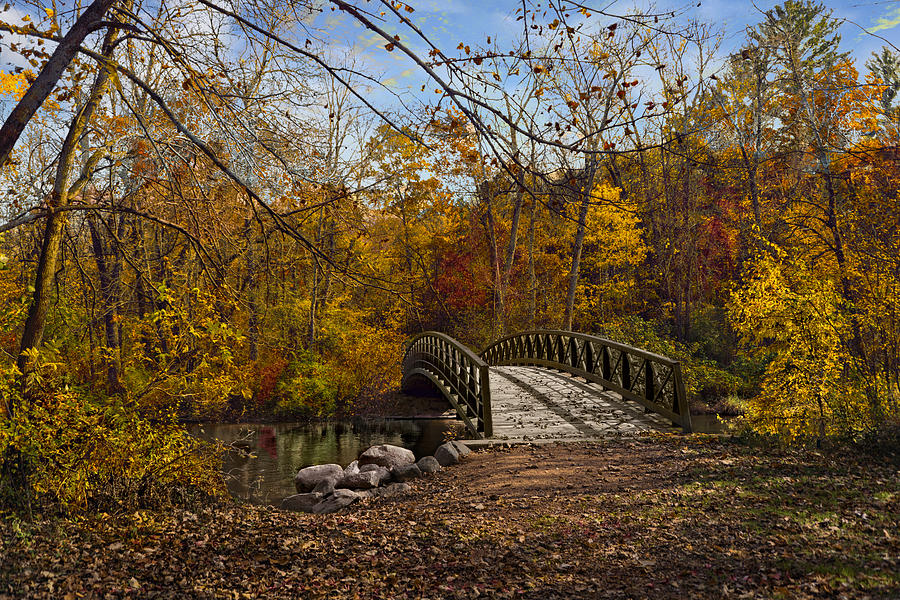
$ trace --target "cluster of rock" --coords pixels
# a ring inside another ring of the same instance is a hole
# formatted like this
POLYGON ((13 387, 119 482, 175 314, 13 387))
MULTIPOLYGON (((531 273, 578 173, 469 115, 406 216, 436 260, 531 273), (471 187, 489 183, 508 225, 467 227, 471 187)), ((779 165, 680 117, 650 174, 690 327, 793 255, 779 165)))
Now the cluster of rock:
POLYGON ((433 455, 424 457, 416 461, 413 451, 388 444, 373 446, 364 451, 357 460, 344 467, 337 464, 316 465, 300 469, 293 480, 298 493, 284 499, 281 504, 282 509, 321 514, 336 512, 360 499, 403 494, 409 490, 409 481, 456 463, 471 451, 461 442, 453 441, 440 445, 433 455))

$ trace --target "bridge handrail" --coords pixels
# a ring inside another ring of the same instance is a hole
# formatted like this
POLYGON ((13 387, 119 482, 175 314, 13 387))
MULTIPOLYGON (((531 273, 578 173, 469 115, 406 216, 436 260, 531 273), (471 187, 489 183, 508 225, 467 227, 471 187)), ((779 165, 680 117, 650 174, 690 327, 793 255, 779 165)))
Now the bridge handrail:
POLYGON ((476 353, 452 337, 439 332, 427 331, 414 336, 406 342, 403 361, 403 377, 401 388, 406 389, 411 379, 416 375, 423 376, 432 381, 451 403, 472 434, 477 437, 489 437, 493 436, 488 364, 476 353))
POLYGON ((692 432, 691 418, 679 361, 611 340, 587 334, 560 330, 535 330, 508 335, 491 344, 480 355, 490 366, 507 365, 533 365, 554 368, 579 376, 596 383, 665 416, 682 427, 685 433, 692 432), (637 369, 633 369, 632 358, 638 361, 637 369))

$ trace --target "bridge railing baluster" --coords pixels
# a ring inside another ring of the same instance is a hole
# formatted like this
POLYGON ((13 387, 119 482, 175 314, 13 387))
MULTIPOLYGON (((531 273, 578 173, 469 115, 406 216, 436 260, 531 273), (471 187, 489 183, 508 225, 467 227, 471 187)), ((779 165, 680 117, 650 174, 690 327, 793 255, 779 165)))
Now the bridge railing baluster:
POLYGON ((537 330, 507 336, 495 342, 480 355, 490 366, 509 365, 536 365, 565 371, 599 384, 606 390, 617 393, 626 399, 634 401, 670 419, 686 432, 692 431, 690 413, 680 363, 669 358, 607 339, 576 332, 537 330), (659 379, 661 370, 668 373, 663 381, 659 379), (671 388, 671 398, 666 392, 671 388))

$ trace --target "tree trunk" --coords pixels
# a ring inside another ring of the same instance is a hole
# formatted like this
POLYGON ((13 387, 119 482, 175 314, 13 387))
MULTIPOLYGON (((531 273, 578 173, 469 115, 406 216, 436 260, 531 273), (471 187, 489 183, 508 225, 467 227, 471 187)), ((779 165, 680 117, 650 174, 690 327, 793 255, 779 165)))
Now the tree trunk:
MULTIPOLYGON (((68 206, 71 194, 90 177, 91 161, 86 165, 81 180, 71 187, 71 174, 81 138, 85 134, 87 126, 108 85, 110 72, 107 66, 103 64, 98 72, 87 101, 71 123, 61 150, 53 188, 48 202, 49 208, 41 250, 36 272, 35 289, 23 332, 17 364, 23 376, 32 368, 26 352, 41 346, 49 306, 52 283, 55 275, 67 219, 64 209, 68 206)), ((117 27, 109 27, 103 45, 103 56, 111 59, 118 32, 117 27)), ((114 0, 103 0, 107 8, 114 0)))
POLYGON ((537 287, 534 258, 534 240, 536 213, 536 201, 532 199, 528 238, 529 246, 529 262, 528 266, 529 274, 530 293, 529 314, 529 329, 535 329, 536 313, 537 287))
POLYGON ((102 315, 107 354, 104 358, 106 365, 108 391, 112 394, 122 393, 123 389, 120 379, 120 358, 119 354, 121 346, 118 325, 118 313, 117 309, 120 299, 120 287, 119 283, 120 267, 117 260, 108 260, 106 249, 96 223, 97 219, 96 215, 90 215, 87 221, 92 243, 92 248, 100 282, 100 292, 103 309, 102 315))
POLYGON ((568 277, 568 284, 563 329, 572 330, 575 297, 579 275, 581 258, 586 229, 586 221, 590 204, 596 166, 595 160, 591 158, 584 177, 584 185, 581 191, 582 199, 579 211, 576 234, 573 244, 572 255, 572 260, 568 277))
MULTIPOLYGON (((57 46, 47 63, 6 120, 0 130, 0 166, 5 165, 16 142, 30 120, 56 86, 59 79, 74 57, 85 38, 95 30, 116 0, 95 0, 84 12, 57 46)), ((97 81, 105 77, 105 69, 101 68, 97 81)), ((114 27, 108 30, 107 39, 109 34, 118 31, 114 27)))

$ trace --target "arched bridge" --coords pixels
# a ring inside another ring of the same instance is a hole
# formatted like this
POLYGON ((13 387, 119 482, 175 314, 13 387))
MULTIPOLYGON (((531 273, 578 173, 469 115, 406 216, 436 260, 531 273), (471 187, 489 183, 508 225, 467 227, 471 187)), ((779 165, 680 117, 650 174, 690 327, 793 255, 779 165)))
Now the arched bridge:
POLYGON ((681 427, 684 432, 691 432, 692 428, 680 363, 666 357, 600 337, 567 331, 526 331, 501 338, 478 354, 451 337, 437 332, 424 332, 407 341, 403 363, 402 390, 413 391, 423 382, 430 381, 451 403, 473 437, 515 440, 591 438, 681 427))

